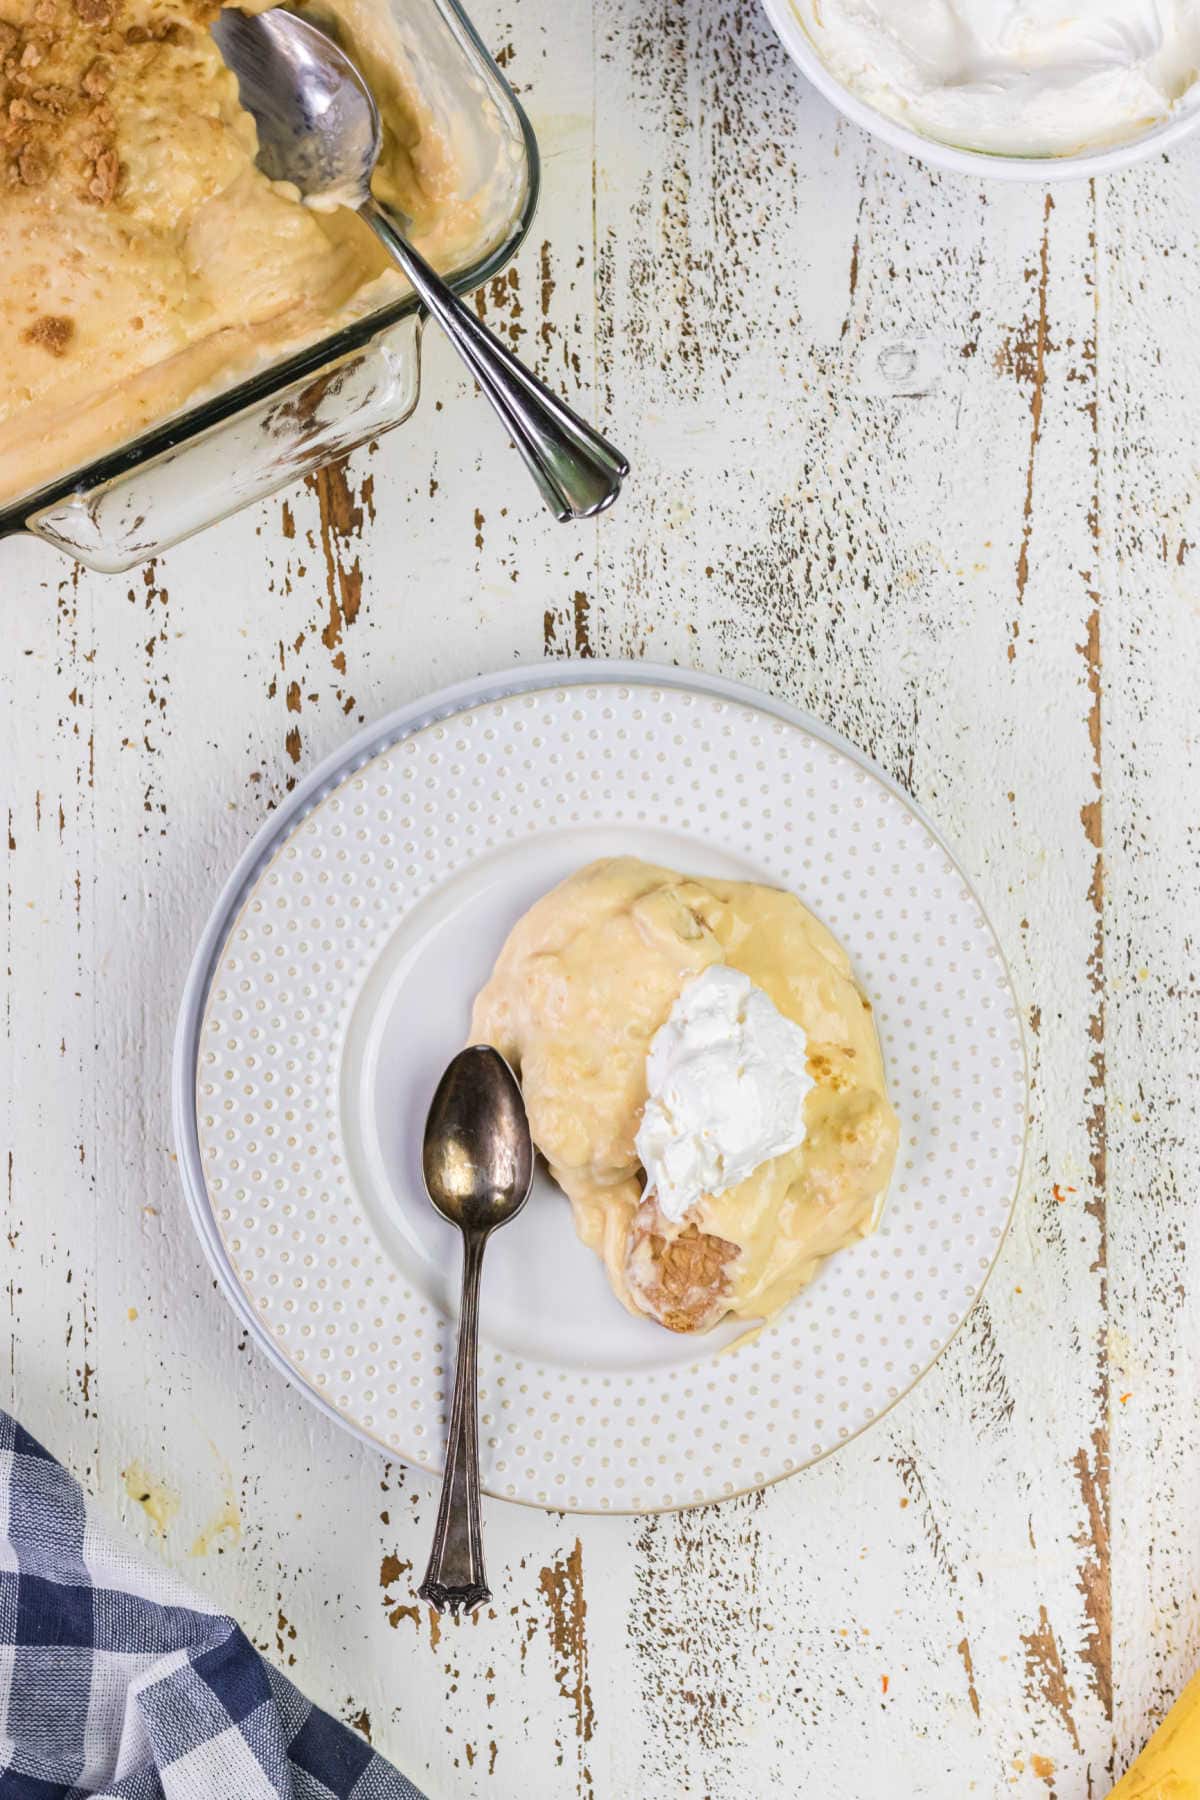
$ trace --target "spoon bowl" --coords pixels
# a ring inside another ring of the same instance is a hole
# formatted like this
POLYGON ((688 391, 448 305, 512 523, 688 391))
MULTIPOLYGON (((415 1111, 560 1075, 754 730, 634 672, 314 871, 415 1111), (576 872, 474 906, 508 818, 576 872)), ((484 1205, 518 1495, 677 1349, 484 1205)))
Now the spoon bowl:
POLYGON ((380 153, 383 132, 377 106, 359 71, 327 34, 299 15, 276 8, 252 15, 226 5, 213 23, 212 33, 224 59, 237 75, 241 103, 255 120, 258 136, 257 165, 270 179, 292 183, 311 206, 345 205, 357 209, 369 195, 370 179, 380 153))
POLYGON ((460 1229, 486 1233, 507 1222, 524 1206, 531 1188, 534 1166, 533 1148, 520 1089, 507 1061, 489 1046, 475 1046, 454 1057, 438 1085, 427 1118, 422 1157, 424 1181, 431 1201, 441 1215, 460 1229))

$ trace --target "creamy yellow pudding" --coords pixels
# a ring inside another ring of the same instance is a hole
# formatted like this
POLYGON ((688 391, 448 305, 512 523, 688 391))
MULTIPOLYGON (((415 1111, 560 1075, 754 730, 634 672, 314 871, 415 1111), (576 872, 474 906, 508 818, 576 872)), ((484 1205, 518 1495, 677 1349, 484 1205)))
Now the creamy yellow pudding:
POLYGON ((602 1256, 614 1291, 627 1307, 678 1331, 705 1330, 725 1316, 771 1318, 810 1280, 823 1259, 868 1234, 877 1222, 899 1142, 872 1014, 841 946, 792 894, 765 886, 687 877, 628 857, 590 864, 538 901, 514 927, 473 1010, 472 1040, 494 1044, 519 1072, 535 1143, 571 1202, 580 1238, 602 1256), (717 1167, 741 1174, 731 1143, 689 1145, 681 1131, 685 1080, 702 1106, 697 1140, 734 1131, 722 1086, 738 1086, 753 1055, 745 1030, 753 1003, 778 1021, 768 1042, 782 1057, 801 1047, 804 1075, 771 1093, 797 1096, 798 1120, 769 1120, 765 1130, 800 1140, 717 1192, 702 1191, 680 1212, 690 1168, 717 1167), (667 1149, 652 1192, 641 1156, 656 1122, 667 1149), (744 1040, 732 1058, 713 1028, 728 1000, 744 1040), (663 1082, 661 1093, 648 1087, 648 1065, 663 1082), (720 965, 731 977, 713 980, 720 965))
MULTIPOLYGON (((255 167, 256 131, 209 31, 218 7, 207 0, 0 0, 0 506, 133 437, 203 395, 255 372, 403 294, 404 285, 357 214, 309 210, 290 187, 269 182, 255 167)), ((384 0, 335 0, 313 15, 334 25, 362 62, 382 105, 386 139, 374 190, 414 220, 413 236, 434 260, 448 263, 474 226, 456 195, 456 159, 390 44, 384 0)))

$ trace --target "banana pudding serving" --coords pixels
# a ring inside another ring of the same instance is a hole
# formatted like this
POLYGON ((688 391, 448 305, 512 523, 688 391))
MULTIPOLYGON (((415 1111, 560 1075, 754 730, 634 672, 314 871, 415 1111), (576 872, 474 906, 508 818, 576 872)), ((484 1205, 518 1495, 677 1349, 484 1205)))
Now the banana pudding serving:
MULTIPOLYGON (((407 289, 362 220, 346 209, 317 213, 288 185, 272 182, 256 168, 257 135, 209 29, 218 7, 209 0, 0 0, 0 506, 56 479, 223 387, 227 387, 401 297, 407 289)), ((385 0, 334 0, 316 17, 351 46, 381 105, 385 145, 373 185, 378 198, 412 220, 411 236, 434 262, 450 266, 475 229, 475 209, 461 194, 454 132, 435 120, 407 68, 398 30, 385 0)))
POLYGON ((474 1008, 471 1039, 499 1048, 520 1076, 534 1141, 572 1205, 579 1236, 602 1256, 614 1291, 627 1307, 677 1332, 702 1332, 726 1317, 770 1319, 807 1283, 825 1258, 870 1233, 878 1220, 899 1143, 872 1013, 840 945, 791 893, 755 884, 691 878, 629 857, 586 866, 536 903, 514 927, 474 1008))

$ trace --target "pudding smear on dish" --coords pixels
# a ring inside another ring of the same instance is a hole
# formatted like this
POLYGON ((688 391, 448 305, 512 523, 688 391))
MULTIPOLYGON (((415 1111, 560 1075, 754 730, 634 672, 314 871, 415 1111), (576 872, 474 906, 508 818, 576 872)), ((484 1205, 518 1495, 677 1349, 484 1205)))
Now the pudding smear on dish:
POLYGON ((570 1200, 580 1238, 602 1256, 614 1290, 627 1307, 679 1332, 704 1331, 723 1318, 770 1319, 810 1280, 823 1259, 870 1233, 878 1219, 896 1155, 899 1125, 888 1099, 873 1015, 840 945, 791 893, 757 884, 691 878, 629 857, 586 866, 536 903, 514 927, 474 1008, 471 1039, 499 1048, 520 1076, 534 1141, 570 1200))

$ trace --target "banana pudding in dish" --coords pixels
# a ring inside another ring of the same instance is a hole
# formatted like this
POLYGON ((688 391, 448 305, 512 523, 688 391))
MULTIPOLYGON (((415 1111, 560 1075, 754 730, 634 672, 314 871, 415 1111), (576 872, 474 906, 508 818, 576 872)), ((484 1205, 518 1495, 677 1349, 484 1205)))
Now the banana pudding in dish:
MULTIPOLYGON (((316 211, 256 169, 256 130, 209 30, 218 8, 207 0, 0 0, 0 506, 61 477, 176 413, 403 297, 407 288, 365 224, 351 210, 316 211)), ((411 236, 431 261, 452 267, 475 230, 476 208, 462 192, 454 129, 423 103, 386 0, 334 0, 312 16, 349 45, 378 98, 384 123, 383 155, 373 183, 377 197, 412 220, 411 236)))
POLYGON ((627 857, 585 867, 538 901, 516 924, 474 1006, 471 1039, 500 1049, 520 1076, 534 1141, 572 1204, 578 1234, 603 1259, 613 1289, 628 1308, 678 1332, 704 1331, 726 1317, 770 1319, 812 1278, 823 1259, 870 1233, 878 1220, 899 1143, 872 1013, 840 945, 791 893, 761 885, 689 877, 627 857))

